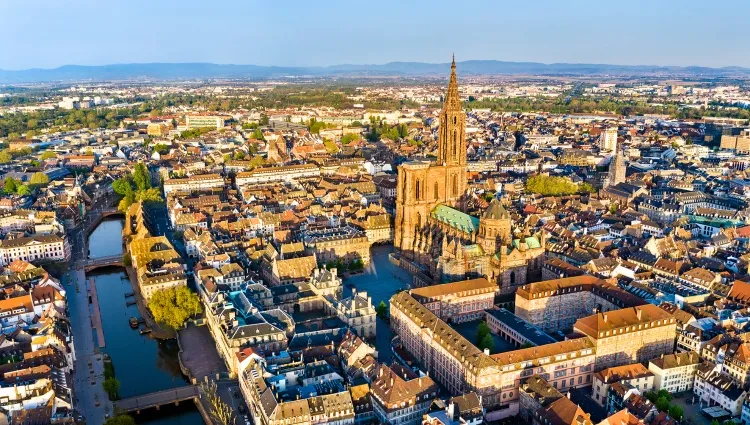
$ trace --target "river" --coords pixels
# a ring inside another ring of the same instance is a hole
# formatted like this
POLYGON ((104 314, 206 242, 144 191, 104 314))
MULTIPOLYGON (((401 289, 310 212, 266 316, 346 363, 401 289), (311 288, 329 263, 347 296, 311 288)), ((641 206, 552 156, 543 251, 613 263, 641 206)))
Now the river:
MULTIPOLYGON (((176 341, 159 341, 130 328, 128 321, 129 317, 139 317, 136 305, 126 306, 126 294, 133 292, 124 270, 116 268, 105 268, 86 276, 95 280, 98 295, 106 346, 104 350, 112 359, 116 377, 120 382, 120 396, 124 398, 186 385, 186 381, 181 373, 177 356, 178 349, 176 341)), ((114 255, 122 252, 122 237, 123 221, 119 219, 108 219, 103 221, 92 233, 89 239, 89 257, 94 258, 114 255)), ((134 415, 137 423, 152 425, 200 425, 204 423, 196 407, 191 403, 181 403, 179 407, 175 407, 134 415)))

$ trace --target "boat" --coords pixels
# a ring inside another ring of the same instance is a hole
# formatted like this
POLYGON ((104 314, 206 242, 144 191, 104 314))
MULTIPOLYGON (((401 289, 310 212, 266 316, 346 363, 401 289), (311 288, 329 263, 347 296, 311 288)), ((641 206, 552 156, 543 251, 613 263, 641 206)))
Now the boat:
POLYGON ((142 328, 139 332, 141 335, 146 334, 147 334, 151 333, 151 329, 145 328, 143 330, 142 328))
POLYGON ((137 329, 139 326, 139 320, 135 317, 131 317, 129 320, 129 324, 132 329, 137 329))

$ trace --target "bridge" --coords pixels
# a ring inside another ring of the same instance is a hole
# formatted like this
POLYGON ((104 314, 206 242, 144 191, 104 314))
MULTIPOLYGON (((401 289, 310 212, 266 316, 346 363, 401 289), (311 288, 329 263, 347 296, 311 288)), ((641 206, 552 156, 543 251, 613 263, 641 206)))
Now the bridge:
POLYGON ((119 255, 114 255, 103 257, 94 258, 82 260, 77 263, 77 268, 83 268, 87 272, 91 271, 98 268, 103 267, 115 266, 124 267, 124 259, 123 254, 117 254, 119 255))
POLYGON ((123 215, 115 206, 110 208, 97 209, 90 212, 86 217, 84 222, 85 226, 86 234, 90 234, 98 225, 104 218, 116 215, 123 215))
POLYGON ((182 401, 192 400, 199 397, 199 390, 197 386, 193 385, 189 385, 181 387, 151 393, 139 396, 132 397, 120 400, 114 402, 114 411, 133 412, 139 413, 140 411, 151 408, 158 408, 161 406, 172 403, 177 404, 182 401))

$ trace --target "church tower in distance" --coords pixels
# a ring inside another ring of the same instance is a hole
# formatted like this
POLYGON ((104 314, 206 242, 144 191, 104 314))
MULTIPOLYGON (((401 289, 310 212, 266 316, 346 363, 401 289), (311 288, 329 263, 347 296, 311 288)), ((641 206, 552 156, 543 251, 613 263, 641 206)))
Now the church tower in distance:
POLYGON ((413 250, 415 234, 426 225, 429 215, 438 204, 445 204, 452 207, 457 206, 467 187, 466 144, 465 132, 466 128, 466 116, 462 108, 458 90, 455 57, 451 65, 451 74, 443 106, 439 116, 438 148, 437 161, 433 163, 416 161, 403 164, 398 167, 396 210, 394 244, 397 249, 408 252, 413 250))

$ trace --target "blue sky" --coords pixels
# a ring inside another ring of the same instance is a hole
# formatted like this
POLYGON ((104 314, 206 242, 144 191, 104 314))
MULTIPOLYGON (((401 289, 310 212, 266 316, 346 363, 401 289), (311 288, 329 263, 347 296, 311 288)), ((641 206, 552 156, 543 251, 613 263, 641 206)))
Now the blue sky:
POLYGON ((653 0, 609 1, 558 0, 508 1, 498 0, 414 1, 410 0, 352 1, 245 0, 241 1, 151 0, 0 0, 0 69, 50 68, 68 64, 93 65, 144 62, 202 62, 292 66, 383 63, 394 61, 447 62, 455 51, 457 60, 488 59, 543 62, 722 66, 735 65, 750 67, 750 34, 747 30, 750 0, 695 1, 653 0))

